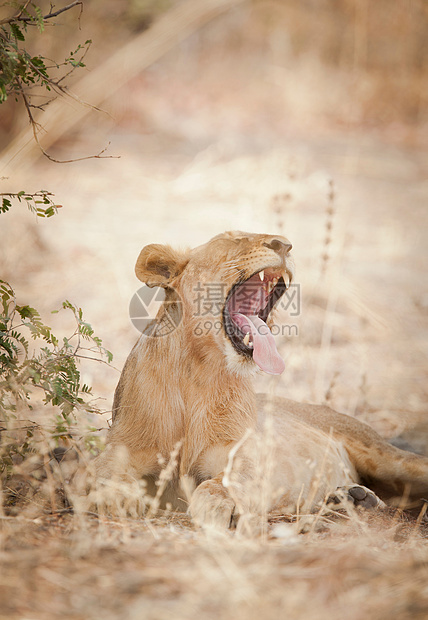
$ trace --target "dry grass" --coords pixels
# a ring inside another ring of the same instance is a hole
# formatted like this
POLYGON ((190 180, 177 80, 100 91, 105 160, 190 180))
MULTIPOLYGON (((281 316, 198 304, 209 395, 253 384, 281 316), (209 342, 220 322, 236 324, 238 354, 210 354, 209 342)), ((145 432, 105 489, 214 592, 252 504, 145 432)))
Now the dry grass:
MULTIPOLYGON (((298 316, 282 316, 283 323, 297 325, 298 334, 279 341, 288 368, 282 378, 257 377, 257 389, 308 401, 327 401, 334 407, 369 422, 387 438, 426 424, 426 379, 427 301, 423 286, 426 278, 426 156, 416 148, 392 146, 388 141, 422 143, 428 114, 418 85, 421 75, 405 70, 417 55, 411 35, 400 41, 400 74, 390 57, 370 56, 375 38, 387 42, 378 49, 392 49, 388 35, 403 22, 403 34, 410 33, 424 4, 395 3, 388 27, 381 28, 380 12, 354 14, 357 2, 343 2, 337 25, 329 11, 304 13, 291 3, 284 3, 293 54, 285 44, 276 20, 265 20, 267 3, 255 3, 206 29, 134 81, 107 105, 117 120, 89 118, 76 134, 73 148, 83 155, 109 139, 120 160, 83 162, 64 168, 40 160, 24 175, 16 169, 4 190, 40 190, 40 178, 64 206, 57 218, 41 223, 17 212, 1 217, 0 254, 3 276, 14 285, 21 303, 30 301, 61 336, 70 328, 49 312, 67 298, 80 305, 120 367, 137 336, 127 318, 128 302, 138 286, 132 271, 141 246, 153 242, 195 245, 226 229, 283 232, 293 243, 303 308, 298 316), (340 46, 330 32, 347 23, 340 46), (383 139, 369 128, 383 129, 383 139), (335 188, 334 203, 331 197, 331 178, 335 188), (314 33, 322 39, 316 49, 314 33)), ((286 617, 305 620, 374 618, 423 619, 428 609, 426 528, 389 514, 339 520, 321 530, 299 534, 298 524, 275 518, 258 535, 230 531, 221 536, 196 530, 185 516, 171 515, 140 519, 99 517, 85 513, 83 506, 68 514, 59 486, 91 464, 82 439, 87 424, 84 419, 69 447, 81 456, 57 463, 52 457, 53 442, 40 436, 36 454, 16 466, 13 488, 20 492, 14 507, 6 504, 0 517, 0 619, 98 618, 190 618, 246 619, 286 617)), ((106 427, 118 371, 97 365, 83 368, 84 378, 105 400, 106 415, 94 425, 106 427)), ((61 143, 56 150, 69 156, 71 145, 61 143)), ((423 450, 427 444, 427 431, 417 434, 423 450)), ((371 3, 357 3, 370 12, 371 3)))
POLYGON ((194 530, 186 518, 175 517, 145 521, 86 518, 82 519, 66 515, 53 515, 31 520, 2 520, 2 567, 0 593, 2 618, 96 618, 101 614, 107 618, 224 618, 274 618, 284 614, 296 618, 344 618, 359 619, 364 617, 425 618, 428 603, 427 576, 428 545, 414 527, 390 522, 375 523, 353 522, 322 534, 296 535, 292 525, 283 523, 270 526, 268 539, 240 539, 232 534, 217 537, 194 530))

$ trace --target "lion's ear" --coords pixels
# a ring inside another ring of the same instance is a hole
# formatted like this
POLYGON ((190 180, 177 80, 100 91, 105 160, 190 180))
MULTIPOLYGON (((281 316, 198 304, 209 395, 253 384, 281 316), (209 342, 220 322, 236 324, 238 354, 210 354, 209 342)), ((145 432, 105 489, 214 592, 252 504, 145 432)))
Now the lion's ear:
POLYGON ((189 261, 189 254, 176 251, 169 246, 156 244, 151 244, 143 248, 137 260, 135 271, 138 278, 150 287, 158 286, 166 288, 174 278, 178 276, 189 261))

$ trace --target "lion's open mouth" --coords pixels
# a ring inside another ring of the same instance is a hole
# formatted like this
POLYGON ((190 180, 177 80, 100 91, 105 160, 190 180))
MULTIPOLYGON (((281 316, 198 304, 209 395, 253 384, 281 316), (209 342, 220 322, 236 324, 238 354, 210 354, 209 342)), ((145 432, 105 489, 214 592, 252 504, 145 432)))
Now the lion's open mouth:
POLYGON ((224 327, 231 342, 237 352, 248 357, 252 357, 254 361, 261 369, 270 374, 281 374, 286 366, 278 353, 274 339, 270 329, 266 323, 270 313, 288 287, 290 278, 287 272, 275 270, 269 268, 256 273, 244 282, 239 282, 233 286, 227 298, 223 313, 224 327))

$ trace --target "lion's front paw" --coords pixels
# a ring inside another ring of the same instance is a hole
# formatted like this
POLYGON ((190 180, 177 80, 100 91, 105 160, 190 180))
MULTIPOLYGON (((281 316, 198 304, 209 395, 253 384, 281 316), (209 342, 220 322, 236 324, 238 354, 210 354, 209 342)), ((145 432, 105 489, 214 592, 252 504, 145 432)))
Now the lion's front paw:
POLYGON ((193 493, 190 501, 189 510, 191 516, 195 523, 201 526, 224 530, 232 526, 235 508, 235 504, 219 481, 213 479, 206 481, 199 485, 193 493))
POLYGON ((379 497, 371 490, 361 485, 354 485, 356 484, 340 487, 332 494, 327 498, 327 505, 335 508, 348 507, 349 503, 353 504, 356 508, 371 509, 382 507, 385 505, 379 497))
POLYGON ((120 517, 128 517, 137 518, 142 516, 150 505, 146 492, 145 480, 138 481, 131 476, 122 476, 115 479, 99 479, 92 487, 85 498, 80 498, 80 504, 87 510, 94 511, 98 513, 120 517))

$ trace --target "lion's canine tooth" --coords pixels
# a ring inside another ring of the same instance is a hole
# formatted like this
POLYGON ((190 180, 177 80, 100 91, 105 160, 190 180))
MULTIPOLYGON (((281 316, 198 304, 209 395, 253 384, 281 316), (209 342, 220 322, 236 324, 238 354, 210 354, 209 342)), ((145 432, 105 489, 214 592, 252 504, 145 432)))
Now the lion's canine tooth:
POLYGON ((261 270, 258 274, 260 278, 260 279, 263 283, 264 279, 264 270, 261 270))
POLYGON ((269 281, 268 284, 267 289, 268 293, 271 293, 275 285, 273 281, 269 281))
POLYGON ((250 338, 250 332, 248 332, 243 339, 243 343, 245 346, 249 346, 250 338))
POLYGON ((287 272, 284 272, 282 276, 285 283, 286 288, 288 288, 290 283, 290 278, 287 272))

